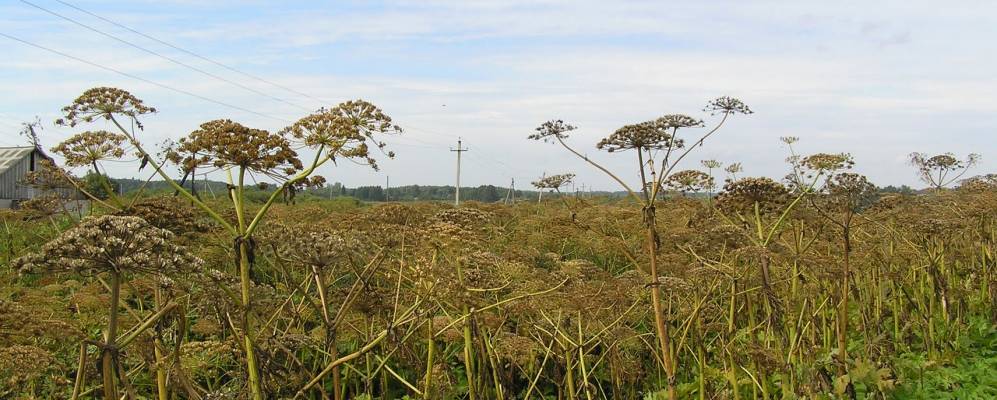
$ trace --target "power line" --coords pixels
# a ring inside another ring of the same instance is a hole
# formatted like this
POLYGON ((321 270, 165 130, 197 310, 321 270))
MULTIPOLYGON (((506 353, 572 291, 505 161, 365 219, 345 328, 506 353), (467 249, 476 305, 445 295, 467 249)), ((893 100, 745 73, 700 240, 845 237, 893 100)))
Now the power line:
POLYGON ((0 124, 3 124, 8 126, 13 127, 20 129, 22 128, 21 126, 16 124, 0 120, 0 124))
POLYGON ((115 73, 159 87, 165 89, 193 97, 232 109, 287 123, 291 123, 292 121, 282 118, 266 114, 206 97, 189 91, 173 87, 113 68, 109 67, 90 61, 47 47, 1 32, 0 36, 19 42, 23 44, 43 50, 98 68, 115 73))
MULTIPOLYGON (((504 169, 508 172, 515 173, 527 173, 523 170, 512 166, 507 163, 502 161, 486 152, 478 152, 478 155, 485 158, 479 158, 480 160, 492 163, 504 169)), ((409 124, 406 124, 406 129, 425 133, 442 137, 453 137, 451 136, 413 126, 409 124)), ((405 138, 436 147, 445 147, 445 146, 416 139, 412 137, 407 137, 405 138)), ((414 145, 408 145, 414 147, 414 145)))
POLYGON ((26 0, 20 0, 21 2, 57 17, 131 47, 163 59, 192 70, 214 79, 221 81, 248 91, 297 108, 310 112, 315 111, 313 110, 287 101, 220 76, 183 62, 149 49, 120 38, 112 34, 108 33, 43 7, 26 0))
MULTIPOLYGON (((19 124, 16 124, 9 122, 0 119, 0 124, 6 125, 16 129, 19 133, 24 127, 19 124)), ((14 147, 16 147, 20 145, 13 143, 6 140, 11 136, 5 135, 4 136, 3 140, 0 140, 0 145, 14 147)))
POLYGON ((318 98, 294 89, 238 69, 165 41, 99 15, 62 0, 55 0, 64 5, 116 26, 148 39, 212 64, 216 65, 224 69, 284 90, 297 95, 317 101, 321 104, 326 104, 327 100, 318 98))

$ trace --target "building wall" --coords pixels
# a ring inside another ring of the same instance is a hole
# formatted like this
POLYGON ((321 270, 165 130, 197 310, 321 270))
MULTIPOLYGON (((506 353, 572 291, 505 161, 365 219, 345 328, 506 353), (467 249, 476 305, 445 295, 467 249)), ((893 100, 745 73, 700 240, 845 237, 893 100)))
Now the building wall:
MULTIPOLYGON (((32 158, 30 153, 24 156, 0 176, 0 199, 29 199, 36 195, 36 190, 20 183, 28 172, 32 170, 32 158)), ((38 158, 37 153, 34 158, 38 158)))
POLYGON ((40 162, 47 157, 35 150, 24 154, 0 174, 0 208, 16 208, 18 202, 49 194, 55 194, 66 200, 83 200, 82 196, 72 187, 47 190, 39 190, 21 183, 29 172, 40 167, 40 162))

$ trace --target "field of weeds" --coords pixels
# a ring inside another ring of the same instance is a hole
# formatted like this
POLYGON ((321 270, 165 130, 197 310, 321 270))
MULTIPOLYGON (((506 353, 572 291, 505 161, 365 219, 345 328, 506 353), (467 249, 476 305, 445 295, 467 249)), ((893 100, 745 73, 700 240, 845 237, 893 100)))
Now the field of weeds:
MULTIPOLYGON (((713 184, 716 160, 701 163, 709 172, 671 169, 730 117, 751 111, 736 99, 720 98, 707 105, 718 121, 687 148, 677 132, 705 126, 703 121, 678 114, 624 127, 597 144, 598 149, 635 154, 643 189, 633 190, 618 178, 630 197, 612 200, 560 194, 571 173, 543 177, 534 185, 553 194, 508 205, 467 202, 458 207, 437 203, 294 202, 294 193, 325 183, 311 172, 329 160, 348 158, 375 166, 382 135, 401 132, 378 107, 356 100, 306 117, 279 133, 249 128, 228 120, 211 121, 162 152, 164 162, 141 146, 138 117, 154 111, 126 91, 96 87, 64 109, 63 126, 110 120, 121 132, 84 131, 53 148, 69 167, 88 168, 96 179, 90 186, 54 165, 31 173, 31 184, 72 186, 93 201, 88 215, 62 207, 59 197, 40 197, 0 216, 0 398, 315 399, 533 399, 997 398, 997 263, 997 179, 991 174, 950 184, 975 160, 914 154, 911 161, 932 189, 911 195, 887 194, 851 170, 854 163, 847 154, 790 155, 787 178, 739 177, 734 163, 722 188, 713 184), (101 163, 137 153, 139 168, 149 168, 174 186, 174 194, 116 193, 101 163), (205 198, 168 176, 174 166, 184 173, 213 168, 229 175, 228 197, 205 198), (272 177, 279 183, 254 200, 246 196, 250 176, 272 177), (315 149, 314 158, 300 159, 292 142, 315 149)), ((530 138, 556 142, 571 152, 567 123, 549 120, 530 138)), ((617 177, 585 156, 584 161, 617 177)))
MULTIPOLYGON (((304 397, 381 398, 552 398, 664 398, 668 380, 656 345, 641 214, 631 204, 570 197, 514 206, 471 203, 460 208, 439 204, 385 204, 330 211, 321 204, 277 205, 252 242, 250 289, 261 384, 268 398, 304 397)), ((882 198, 859 216, 864 223, 853 231, 846 358, 837 348, 842 254, 839 231, 806 206, 796 209, 766 248, 752 244, 753 231, 730 223, 716 203, 675 197, 659 202, 661 288, 679 398, 828 398, 852 395, 862 398, 989 398, 997 393, 992 371, 997 365, 994 244, 997 197, 993 191, 958 190, 939 194, 882 198), (768 284, 760 272, 762 259, 768 263, 768 284)), ((231 242, 185 201, 165 196, 138 201, 129 216, 88 217, 80 221, 22 212, 4 214, 2 289, 0 293, 0 369, 4 398, 92 398, 102 384, 103 333, 116 310, 117 337, 113 367, 123 393, 155 397, 159 381, 171 398, 244 398, 248 376, 239 320, 244 318, 236 253, 231 242), (106 254, 114 265, 103 265, 88 254, 106 254), (49 260, 11 262, 42 254, 49 260), (108 312, 114 297, 120 307, 108 312)))

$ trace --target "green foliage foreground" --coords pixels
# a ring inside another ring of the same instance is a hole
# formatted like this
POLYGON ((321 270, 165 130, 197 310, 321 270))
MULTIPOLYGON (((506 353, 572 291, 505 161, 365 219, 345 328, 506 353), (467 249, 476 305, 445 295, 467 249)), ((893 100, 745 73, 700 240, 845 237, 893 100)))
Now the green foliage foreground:
MULTIPOLYGON (((665 377, 656 353, 643 264, 641 217, 628 203, 602 204, 573 198, 510 206, 470 203, 465 209, 428 203, 325 207, 321 202, 277 206, 255 240, 252 291, 261 326, 258 344, 266 397, 331 398, 334 380, 327 376, 308 386, 338 356, 356 355, 340 364, 339 389, 343 398, 466 398, 472 386, 478 398, 665 398, 665 377)), ((997 333, 995 329, 994 192, 961 190, 916 197, 889 197, 862 214, 876 222, 860 226, 854 245, 847 359, 837 358, 834 272, 842 259, 833 230, 810 209, 800 208, 770 251, 777 308, 769 308, 756 265, 758 252, 717 211, 715 202, 678 198, 658 202, 667 319, 676 335, 677 391, 679 398, 992 398, 997 392, 997 333)), ((119 295, 119 334, 125 337, 166 304, 175 304, 119 356, 127 392, 155 397, 158 373, 165 373, 168 395, 180 398, 244 398, 248 386, 240 344, 237 266, 232 246, 185 201, 167 197, 141 200, 129 211, 168 233, 172 241, 203 261, 195 268, 120 268, 125 282, 119 295)), ((93 340, 106 331, 110 272, 92 268, 32 269, 11 260, 44 253, 42 245, 85 224, 64 215, 25 211, 3 214, 0 308, 0 398, 70 398, 80 377, 80 399, 99 393, 101 352, 93 340)))

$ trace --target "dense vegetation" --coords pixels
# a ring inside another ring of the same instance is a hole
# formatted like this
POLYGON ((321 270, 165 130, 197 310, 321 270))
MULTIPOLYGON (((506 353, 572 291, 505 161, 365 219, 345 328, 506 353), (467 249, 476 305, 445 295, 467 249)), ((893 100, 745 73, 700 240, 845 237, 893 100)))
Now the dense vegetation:
MULTIPOLYGON (((310 188, 296 195, 296 201, 308 201, 346 197, 351 197, 357 200, 367 202, 400 201, 453 201, 455 197, 455 186, 417 185, 394 186, 387 188, 380 186, 369 186, 347 187, 337 182, 320 188, 310 188)), ((516 190, 510 193, 510 188, 491 185, 482 185, 474 187, 461 186, 461 199, 482 202, 507 202, 523 200, 537 200, 539 193, 533 190, 516 190)), ((141 189, 148 192, 171 193, 175 190, 167 183, 162 181, 148 182, 136 179, 110 179, 121 188, 119 192, 133 192, 141 189)), ((216 197, 225 193, 227 189, 227 183, 216 181, 199 181, 194 184, 189 182, 184 185, 189 190, 193 188, 203 196, 216 197)), ((247 188, 246 192, 253 200, 258 199, 266 200, 275 188, 266 187, 264 188, 247 188)), ((621 192, 587 191, 578 195, 606 197, 622 197, 626 194, 621 192)), ((99 194, 101 198, 106 198, 97 187, 90 193, 99 194)))
MULTIPOLYGON (((701 121, 671 116, 622 128, 598 146, 639 155, 643 189, 629 190, 626 199, 559 196, 507 205, 468 201, 459 208, 433 202, 366 204, 341 199, 292 203, 290 194, 325 184, 310 173, 325 161, 347 157, 377 165, 368 149, 383 146, 377 136, 400 131, 378 108, 359 100, 323 110, 278 133, 255 130, 227 120, 210 121, 162 153, 182 173, 219 167, 231 177, 223 196, 198 196, 172 180, 165 165, 141 147, 140 131, 84 132, 55 148, 70 167, 86 167, 97 175, 96 187, 111 187, 100 162, 137 152, 141 166, 154 169, 177 192, 151 196, 146 190, 95 197, 84 183, 55 166, 33 174, 32 183, 71 185, 92 196, 93 216, 62 208, 57 198, 43 198, 3 214, 0 235, 0 398, 433 398, 505 399, 510 398, 727 398, 992 398, 997 395, 997 260, 997 176, 967 179, 948 189, 970 164, 946 155, 911 159, 934 190, 919 195, 885 194, 852 170, 853 161, 845 154, 790 155, 787 179, 739 178, 731 166, 722 188, 712 183, 720 162, 702 162, 707 171, 670 171, 677 161, 656 152, 689 154, 676 132, 703 125, 701 121), (249 199, 248 173, 273 178, 279 187, 257 201, 249 199), (292 149, 291 140, 316 148, 305 164, 292 149), (683 196, 682 192, 717 192, 706 198, 683 196)), ((84 94, 65 110, 67 126, 102 119, 135 118, 152 111, 125 91, 100 87, 84 94)), ((551 120, 533 136, 566 144, 571 126, 551 120)), ((729 116, 747 110, 741 103, 722 99, 711 104, 724 120, 729 116)), ((572 178, 571 173, 543 177, 535 187, 558 191, 572 178)))

